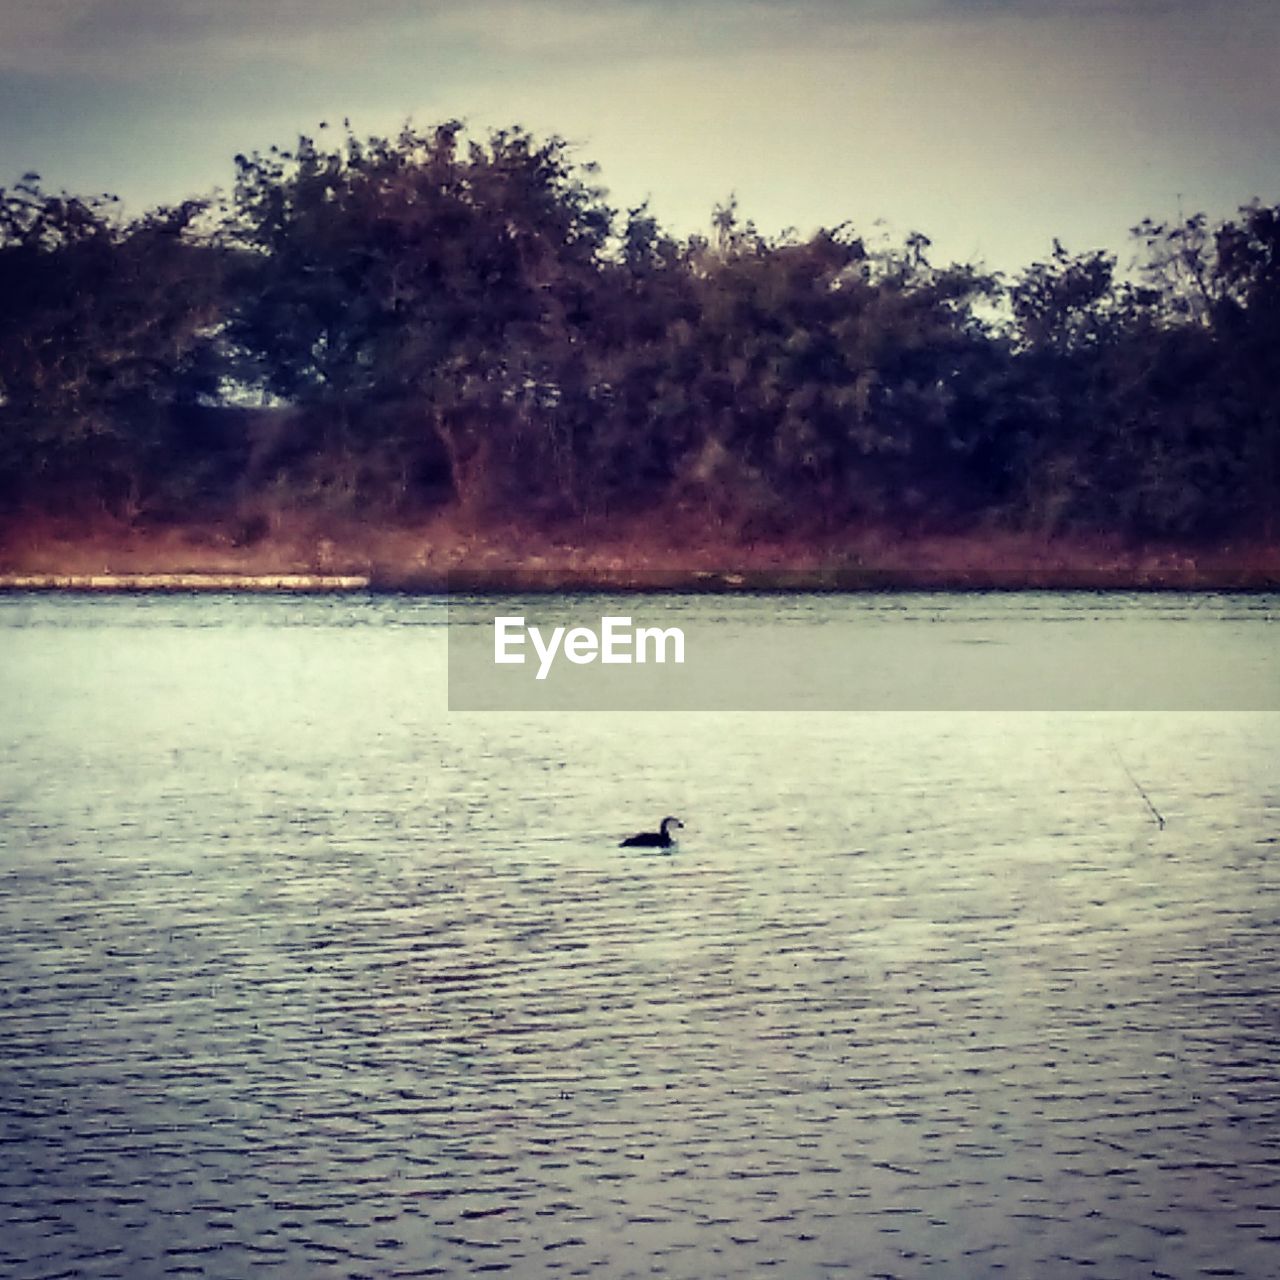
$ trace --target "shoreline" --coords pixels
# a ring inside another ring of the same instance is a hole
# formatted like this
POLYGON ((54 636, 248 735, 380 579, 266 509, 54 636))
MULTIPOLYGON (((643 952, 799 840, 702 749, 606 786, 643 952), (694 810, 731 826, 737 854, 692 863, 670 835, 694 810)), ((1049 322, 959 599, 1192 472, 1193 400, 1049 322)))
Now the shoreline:
POLYGON ((1280 580, 1271 573, 1229 576, 1151 571, 1136 573, 1100 568, 1029 572, 971 572, 844 570, 761 572, 545 571, 513 567, 507 570, 452 570, 444 574, 372 575, 169 573, 77 574, 0 574, 0 594, 67 592, 100 595, 215 593, 302 595, 338 594, 479 595, 606 592, 632 594, 758 593, 961 592, 1125 592, 1210 594, 1226 592, 1267 594, 1280 591, 1280 580))
POLYGON ((42 574, 0 574, 0 591, 75 591, 99 593, 130 593, 156 591, 241 591, 310 593, 359 591, 370 588, 370 578, 360 575, 327 575, 304 574, 245 575, 209 573, 170 573, 68 574, 46 573, 42 574))
POLYGON ((925 534, 870 526, 832 531, 748 536, 687 511, 666 519, 541 526, 468 522, 453 510, 414 524, 387 526, 285 515, 273 519, 267 532, 247 541, 234 524, 148 527, 109 522, 18 520, 0 530, 0 592, 65 590, 100 593, 218 591, 301 593, 376 592, 426 594, 567 591, 1023 591, 1280 591, 1280 544, 1247 539, 1216 545, 1130 544, 1106 535, 1057 537, 999 530, 925 534))

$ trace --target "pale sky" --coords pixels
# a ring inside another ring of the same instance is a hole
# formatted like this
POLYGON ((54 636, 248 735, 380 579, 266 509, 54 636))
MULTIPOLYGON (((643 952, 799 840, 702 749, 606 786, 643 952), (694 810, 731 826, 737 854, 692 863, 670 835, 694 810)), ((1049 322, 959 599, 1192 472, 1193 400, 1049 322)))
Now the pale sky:
POLYGON ((514 123, 572 139, 621 208, 648 198, 661 223, 682 233, 708 228, 711 207, 735 192, 742 212, 768 233, 846 222, 871 237, 882 219, 895 237, 916 229, 934 239, 936 260, 977 260, 1009 271, 1047 254, 1056 235, 1073 251, 1106 246, 1127 255, 1127 229, 1143 217, 1171 218, 1200 210, 1220 218, 1254 197, 1280 204, 1280 0, 552 0, 437 0, 0 0, 0 186, 33 169, 54 189, 117 192, 133 210, 231 185, 235 152, 291 145, 298 133, 348 116, 359 133, 395 131, 408 117, 423 126, 460 116, 475 130, 514 123))

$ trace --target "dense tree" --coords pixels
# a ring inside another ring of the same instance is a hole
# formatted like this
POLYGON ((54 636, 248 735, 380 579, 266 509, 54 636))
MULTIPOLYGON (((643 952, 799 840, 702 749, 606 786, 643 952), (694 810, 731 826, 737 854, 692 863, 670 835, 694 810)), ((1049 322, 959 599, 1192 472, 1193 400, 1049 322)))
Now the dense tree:
POLYGON ((1280 210, 1254 204, 1216 227, 1203 217, 1136 227, 1137 271, 1122 275, 1112 254, 1054 249, 1008 282, 969 266, 934 266, 925 236, 872 246, 848 227, 769 239, 728 201, 715 210, 709 236, 675 237, 643 205, 618 216, 564 142, 509 129, 475 142, 453 122, 388 138, 300 139, 296 148, 236 157, 236 182, 216 224, 204 201, 126 219, 111 200, 46 195, 32 177, 0 196, 0 492, 12 502, 105 506, 127 515, 190 517, 248 504, 315 505, 386 519, 452 501, 480 518, 498 511, 539 519, 685 506, 740 534, 855 523, 954 528, 977 524, 1188 539, 1260 532, 1272 537, 1280 482, 1280 210))
POLYGON ((0 480, 12 500, 32 492, 103 504, 134 513, 163 495, 171 496, 191 474, 175 429, 174 406, 216 394, 220 375, 213 353, 219 318, 218 254, 192 233, 202 206, 194 201, 131 221, 119 217, 112 199, 48 195, 30 174, 11 191, 0 190, 0 480))
POLYGON ((1270 538, 1277 536, 1277 513, 1280 508, 1280 398, 1275 371, 1280 367, 1280 208, 1254 204, 1241 210, 1239 220, 1224 223, 1215 234, 1215 268, 1223 283, 1222 296, 1214 312, 1214 332, 1224 357, 1225 373, 1221 381, 1222 412, 1240 438, 1239 451, 1245 483, 1234 487, 1227 500, 1270 538))
POLYGON ((1175 225, 1144 223, 1134 230, 1145 254, 1139 283, 1116 280, 1114 258, 1096 253, 1072 257, 1056 244, 1052 260, 1026 270, 1010 291, 1020 376, 1031 392, 1030 432, 1022 450, 1024 518, 1046 529, 1102 529, 1146 537, 1219 535, 1233 528, 1265 526, 1275 505, 1276 392, 1266 372, 1280 352, 1274 331, 1267 337, 1267 282, 1266 211, 1254 209, 1242 221, 1211 229, 1201 215, 1175 225))
POLYGON ((408 496, 416 463, 444 448, 456 497, 468 504, 503 498, 503 471, 518 471, 527 497, 563 483, 562 442, 529 433, 529 416, 555 401, 560 390, 547 369, 582 330, 596 267, 610 227, 610 213, 570 162, 561 139, 538 143, 520 129, 494 133, 486 145, 459 143, 460 126, 451 122, 425 134, 406 128, 396 139, 347 140, 329 150, 304 137, 295 152, 237 157, 238 178, 229 235, 243 249, 230 334, 253 358, 264 386, 280 397, 316 409, 318 454, 360 463, 379 453, 401 475, 399 499, 408 496), (386 432, 389 417, 368 412, 389 400, 402 405, 401 432, 386 432), (366 429, 373 420, 381 427, 372 439, 366 429))

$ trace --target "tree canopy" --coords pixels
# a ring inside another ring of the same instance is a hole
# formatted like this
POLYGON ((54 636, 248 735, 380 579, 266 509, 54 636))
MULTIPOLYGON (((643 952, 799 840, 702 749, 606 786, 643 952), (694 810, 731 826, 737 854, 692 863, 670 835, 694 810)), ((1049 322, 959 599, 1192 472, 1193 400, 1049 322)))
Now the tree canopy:
POLYGON ((1008 280, 972 265, 934 265, 924 236, 873 246, 846 225, 802 236, 764 237, 729 200, 714 212, 709 236, 676 237, 644 206, 620 212, 564 140, 511 128, 474 141, 453 121, 387 138, 300 139, 294 148, 237 156, 234 191, 128 219, 111 198, 48 194, 31 174, 0 196, 0 495, 11 505, 106 508, 136 519, 189 519, 233 511, 252 495, 394 519, 452 502, 472 512, 553 518, 684 505, 737 532, 872 521, 915 528, 1000 526, 1186 539, 1273 533, 1280 478, 1280 209, 1253 204, 1216 226, 1202 216, 1134 228, 1135 269, 1121 272, 1113 255, 1061 247, 1008 280))

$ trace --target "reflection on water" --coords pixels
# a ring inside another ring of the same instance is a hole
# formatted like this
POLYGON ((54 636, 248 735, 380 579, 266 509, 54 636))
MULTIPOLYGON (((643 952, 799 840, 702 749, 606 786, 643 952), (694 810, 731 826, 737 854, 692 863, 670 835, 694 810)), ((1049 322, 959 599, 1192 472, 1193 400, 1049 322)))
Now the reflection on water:
POLYGON ((7 1275, 602 1275, 1272 1276, 1280 1232, 1280 1098, 1274 1074, 1280 1031, 1277 715, 448 715, 441 606, 418 600, 30 599, 0 599, 0 1271, 7 1275), (617 839, 673 812, 688 823, 674 855, 618 850, 617 839), (1125 768, 1168 820, 1160 831, 1125 768))

